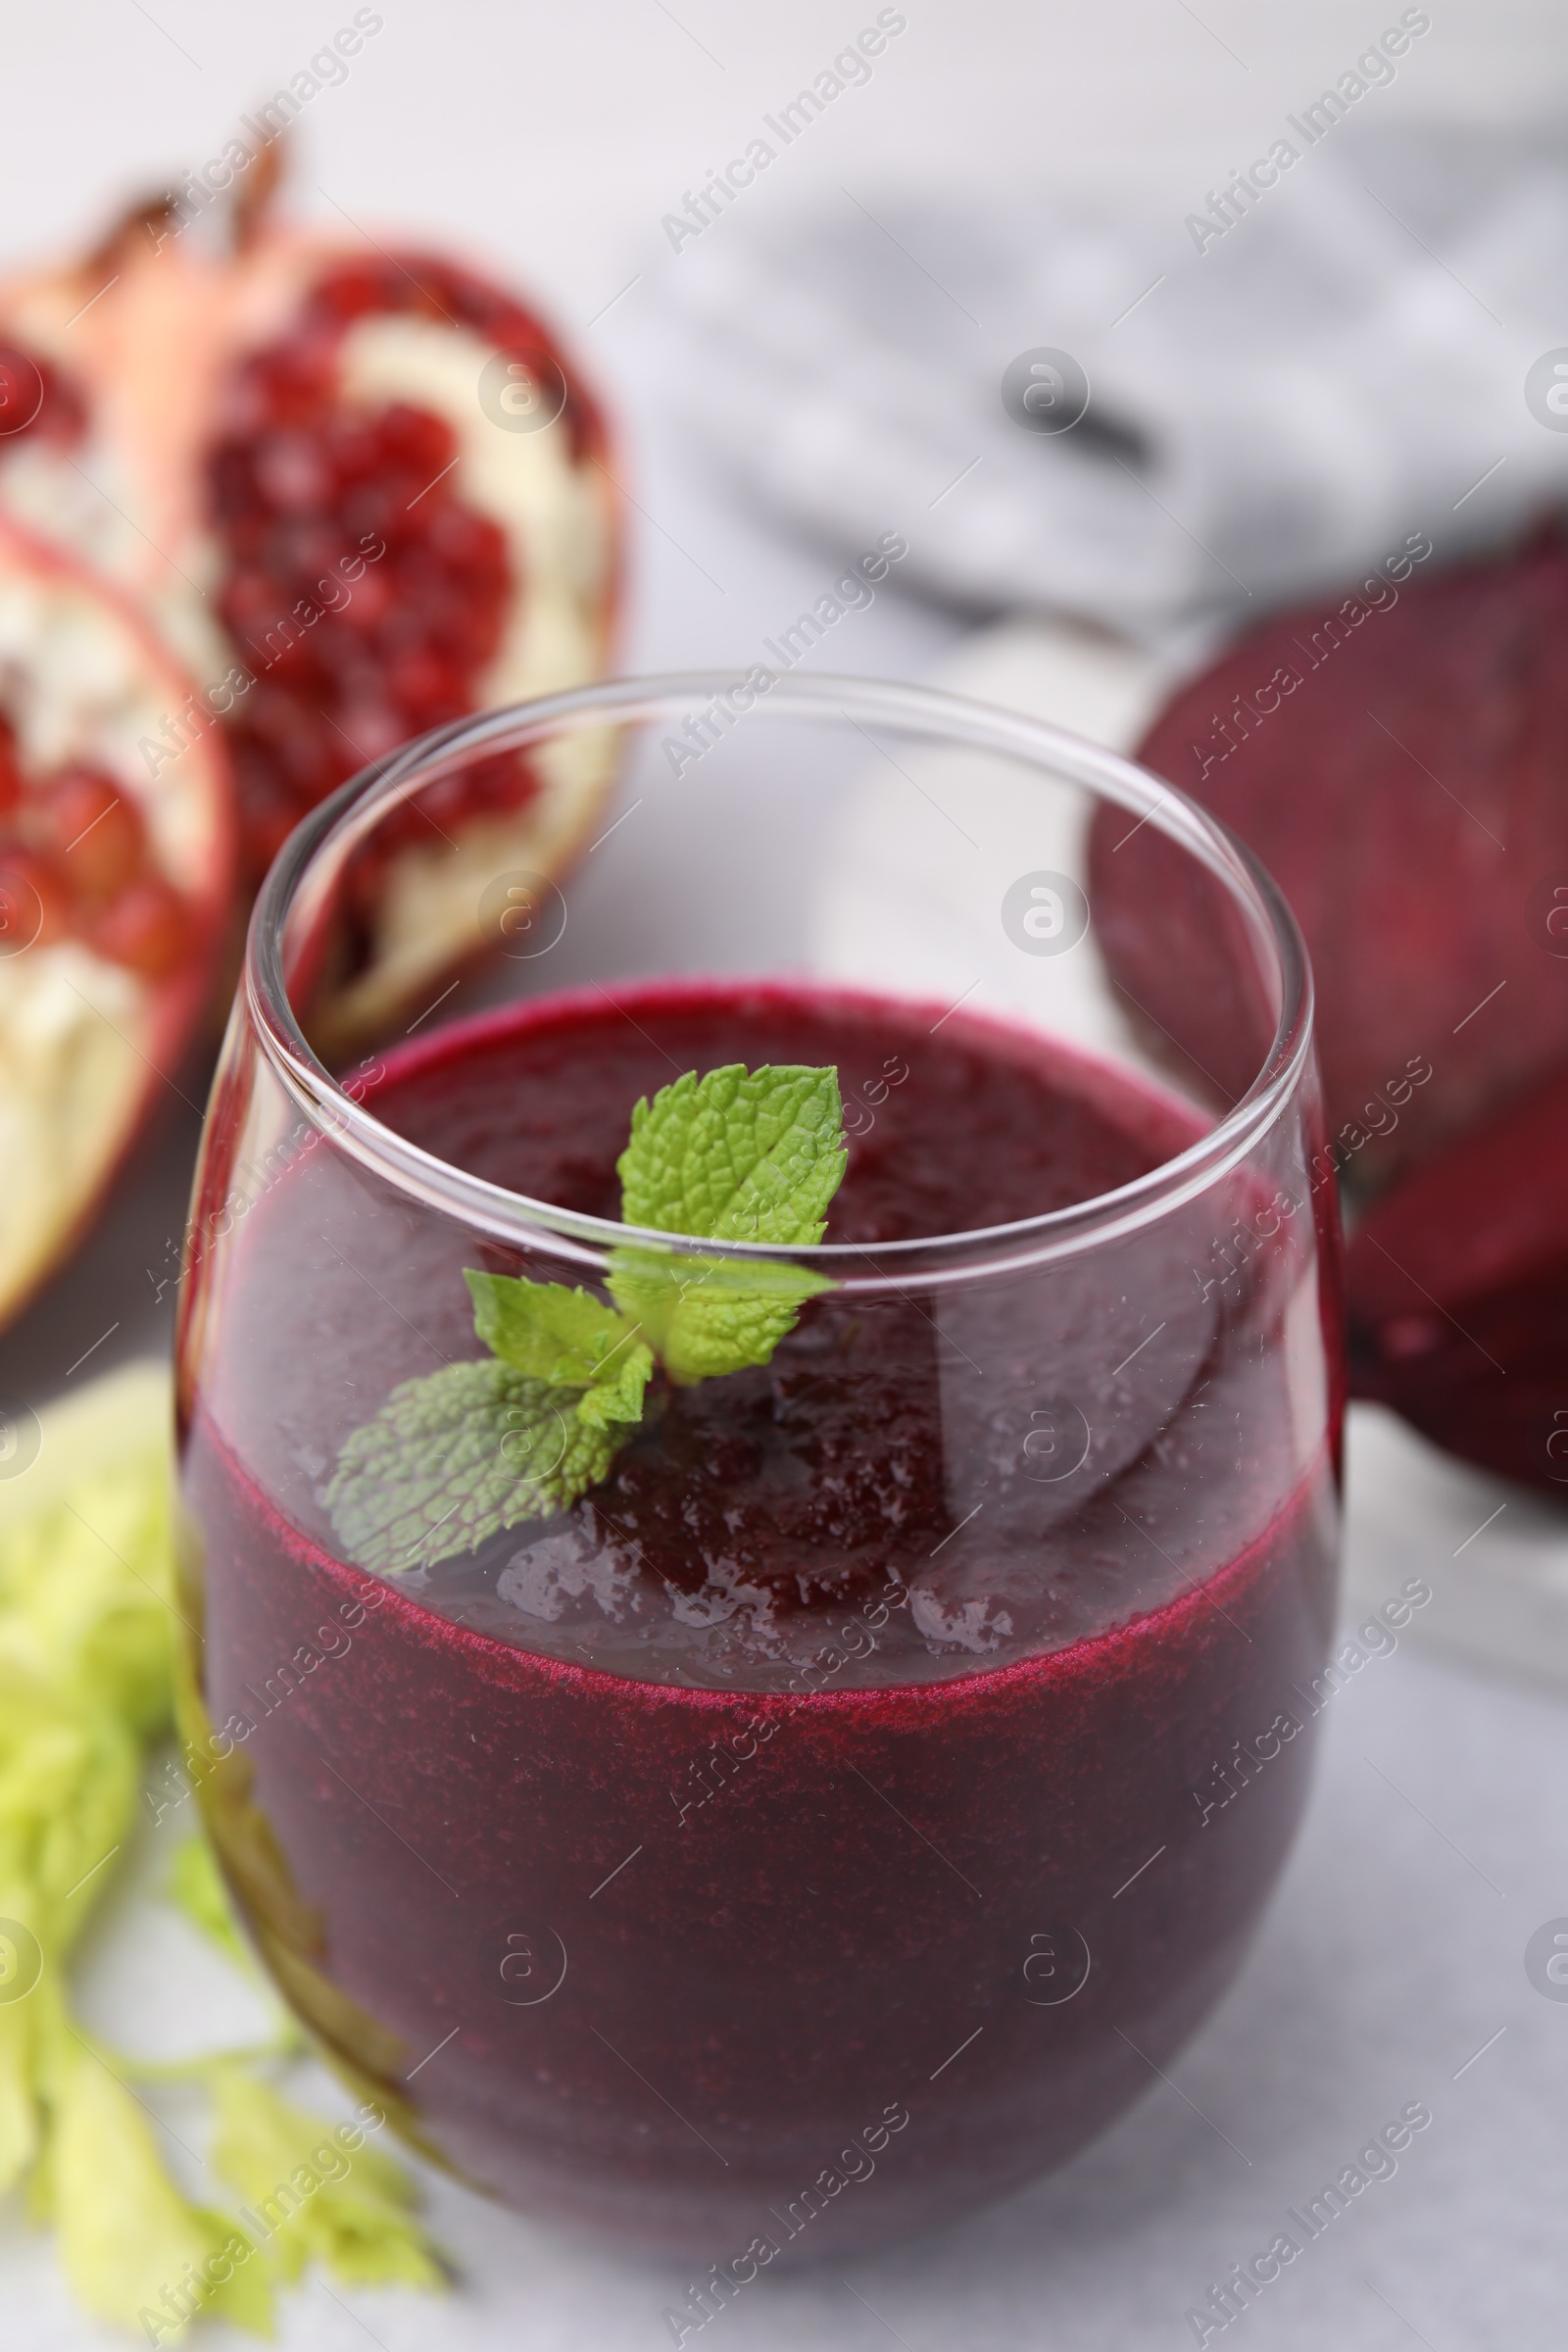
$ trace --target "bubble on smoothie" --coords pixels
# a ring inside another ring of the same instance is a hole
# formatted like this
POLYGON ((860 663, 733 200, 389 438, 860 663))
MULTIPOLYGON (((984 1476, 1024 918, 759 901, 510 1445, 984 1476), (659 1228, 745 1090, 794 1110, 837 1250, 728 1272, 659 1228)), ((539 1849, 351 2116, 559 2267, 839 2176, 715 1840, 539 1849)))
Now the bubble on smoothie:
POLYGON ((697 1593, 684 1592, 673 1587, 666 1587, 671 1614, 677 1624, 705 1628, 727 1624, 745 1609, 752 1632, 763 1635, 771 1626, 775 1596, 768 1588, 746 1582, 722 1565, 710 1569, 707 1583, 697 1593))
POLYGON ((577 1527, 568 1525, 516 1550, 496 1578, 496 1595, 527 1616, 549 1623, 559 1622, 570 1602, 590 1601, 613 1623, 624 1620, 639 1577, 635 1562, 619 1560, 613 1552, 596 1546, 577 1527))
POLYGON ((928 1640, 956 1645, 975 1654, 993 1651, 1013 1632, 1013 1620, 1006 1611, 999 1610, 993 1614, 990 1599, 982 1597, 971 1598, 949 1608, 929 1588, 911 1588, 909 1605, 914 1623, 928 1640))

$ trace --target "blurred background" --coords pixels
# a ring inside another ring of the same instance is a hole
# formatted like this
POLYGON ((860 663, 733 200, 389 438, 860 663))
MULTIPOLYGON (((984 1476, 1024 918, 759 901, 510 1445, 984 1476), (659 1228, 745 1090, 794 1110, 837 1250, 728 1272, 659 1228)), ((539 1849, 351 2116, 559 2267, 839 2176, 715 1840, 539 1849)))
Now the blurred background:
MULTIPOLYGON (((111 0, 13 16, 0 178, 0 273, 91 244, 120 207, 180 183, 280 89, 300 89, 283 208, 316 226, 469 258, 538 306, 607 411, 628 564, 615 666, 636 671, 755 662, 885 533, 906 552, 793 659, 820 668, 956 684, 1132 746, 1172 682, 1290 602, 1332 595, 1422 538, 1434 570, 1507 547, 1568 488, 1568 80, 1560 11, 1540 0, 1320 0, 1307 12, 1228 0, 1107 0, 1092 9, 1015 0, 807 0, 785 13, 706 0, 603 0, 589 8, 274 5, 262 17, 172 0, 111 0), (312 72, 341 25, 360 46, 312 72)), ((1429 2101, 1437 2127, 1245 2325, 1263 2346, 1544 2346, 1561 2334, 1566 2015, 1525 1955, 1568 1908, 1568 1843, 1560 1822, 1568 1553, 1559 1511, 1436 1454, 1372 1409, 1352 1437, 1352 1591, 1373 1599, 1431 1575, 1442 1654, 1407 1644, 1345 1696, 1320 1800, 1263 1952, 1173 2082, 1064 2178, 858 2282, 805 2281, 721 2323, 736 2344, 1174 2345, 1196 2337, 1184 2313, 1403 2101, 1429 2101)), ((171 1081, 93 1232, 0 1340, 0 1394, 41 1408, 69 1383, 168 1345, 206 1068, 200 1054, 171 1081)), ((664 2341, 662 2281, 550 2245, 538 2231, 438 2185, 438 2221, 469 2282, 439 2322, 456 2344, 651 2345, 664 2341)), ((384 2296, 353 2312, 314 2286, 289 2311, 289 2344, 422 2343, 430 2319, 384 2296)), ((119 2341, 77 2318, 14 2216, 1 2242, 32 2348, 119 2341)))
MULTIPOLYGON (((1455 6, 1376 20, 1346 4, 1298 13, 1154 0, 1097 9, 935 6, 854 16, 808 4, 787 18, 641 0, 580 12, 382 9, 353 57, 310 73, 337 26, 288 4, 254 22, 128 0, 17 24, 0 254, 11 268, 84 247, 126 202, 181 183, 296 75, 320 85, 297 106, 284 209, 330 233, 364 232, 475 259, 538 303, 609 408, 629 531, 619 666, 643 670, 750 660, 882 531, 901 531, 910 550, 875 596, 802 657, 818 667, 926 678, 985 620, 1022 609, 1077 615, 1187 662, 1216 634, 1327 585, 1425 528, 1444 558, 1508 536, 1563 476, 1568 441, 1526 410, 1526 371, 1568 333, 1568 169, 1551 150, 1568 62, 1547 6, 1455 6), (1002 402, 1004 371, 1039 349, 1067 354, 1093 385, 1083 427, 1059 436, 1020 429, 1002 402), (1224 191, 1283 138, 1300 159, 1244 198, 1224 191)), ((98 1370, 163 1325, 196 1113, 172 1095, 85 1252, 0 1345, 0 1386, 46 1394, 90 1346, 98 1370)), ((1094 691, 1054 714, 1091 727, 1103 707, 1094 691)), ((1112 674, 1114 714, 1143 703, 1112 674)))

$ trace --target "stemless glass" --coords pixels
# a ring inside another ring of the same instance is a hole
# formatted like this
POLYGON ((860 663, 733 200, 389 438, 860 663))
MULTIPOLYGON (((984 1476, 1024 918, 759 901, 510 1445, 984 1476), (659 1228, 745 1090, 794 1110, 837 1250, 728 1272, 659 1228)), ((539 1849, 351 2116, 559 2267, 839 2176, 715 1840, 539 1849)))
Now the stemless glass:
POLYGON ((1322 1144, 1305 956, 1278 893, 1232 837, 1163 781, 1049 726, 928 690, 758 670, 613 683, 481 716, 416 743, 311 814, 278 857, 257 906, 196 1181, 179 1345, 189 1761, 223 1869, 268 1968, 325 2054, 424 2150, 517 2206, 696 2257, 720 2302, 766 2264, 875 2243, 951 2217, 1067 2157, 1152 2082, 1238 1969, 1300 1815, 1335 1595, 1339 1412, 1337 1208, 1322 1144), (437 1533, 368 1570, 339 1534, 330 1493, 341 1446, 405 1383, 478 1358, 465 1268, 581 1286, 603 1299, 622 1226, 612 1166, 635 1101, 683 1069, 778 1060, 813 1005, 836 1028, 852 1170, 820 1247, 680 1243, 740 1290, 791 1265, 820 1279, 768 1368, 666 1394, 606 1487, 458 1552, 437 1533), (370 1045, 342 1027, 359 874, 387 823, 499 751, 564 774, 612 750, 622 781, 570 874, 463 867, 487 961, 370 1045), (1203 930, 1203 988, 1133 1004, 1095 917, 1089 825, 1110 810, 1108 854, 1181 872, 1203 930), (954 1230, 926 1231, 918 1201, 955 1169, 970 1190, 954 1230), (1041 1186, 1000 1222, 984 1204, 1032 1152, 1041 1186))

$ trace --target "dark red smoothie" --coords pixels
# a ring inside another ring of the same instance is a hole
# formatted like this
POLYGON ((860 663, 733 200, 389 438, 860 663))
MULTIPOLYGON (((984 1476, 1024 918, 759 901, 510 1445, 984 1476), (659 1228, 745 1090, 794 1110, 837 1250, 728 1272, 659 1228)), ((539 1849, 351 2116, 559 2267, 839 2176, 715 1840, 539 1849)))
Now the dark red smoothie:
POLYGON ((272 1967, 328 2045, 452 2164, 517 2203, 719 2264, 710 2305, 764 2263, 872 2242, 949 2218, 1070 2154, 1146 2087, 1233 1976, 1282 1861, 1304 1795, 1311 1710, 1294 1691, 1320 1670, 1334 1606, 1333 1408, 1315 1345, 1310 1241, 1288 1222, 1216 1278, 1215 1236, 1237 1224, 1238 1180, 1077 1261, 947 1287, 903 1284, 890 1243, 1004 1225, 1115 1190, 1195 1139, 1191 1113, 1094 1062, 960 1016, 777 988, 657 988, 510 1008, 391 1055, 366 1097, 380 1120, 458 1166, 564 1207, 613 1218, 631 1105, 684 1069, 789 1061, 837 1065, 853 1134, 826 1240, 863 1245, 879 1293, 813 1299, 766 1367, 655 1395, 647 1423, 597 1491, 463 1557, 383 1582, 336 1559, 322 1494, 342 1442, 401 1381, 477 1353, 463 1266, 578 1281, 581 1272, 462 1233, 319 1143, 274 1162, 216 1290, 190 1313, 184 1488, 203 1634, 192 1721, 221 1761, 198 1774, 220 1850, 272 1967))

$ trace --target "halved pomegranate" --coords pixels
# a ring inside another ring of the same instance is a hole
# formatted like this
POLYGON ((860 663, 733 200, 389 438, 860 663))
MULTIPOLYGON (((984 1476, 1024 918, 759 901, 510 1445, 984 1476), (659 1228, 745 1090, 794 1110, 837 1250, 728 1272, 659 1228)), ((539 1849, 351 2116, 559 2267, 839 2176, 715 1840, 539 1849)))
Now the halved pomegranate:
MULTIPOLYGON (((232 746, 239 786, 243 879, 252 890, 297 818, 346 778, 410 737, 488 706, 585 683, 604 666, 616 597, 618 510, 599 410, 544 327, 513 295, 442 256, 270 226, 263 158, 223 251, 163 205, 140 209, 91 257, 0 290, 0 504, 86 555, 143 596, 202 684, 191 710, 164 713, 168 755, 210 714, 232 746)), ((495 758, 403 811, 358 878, 361 928, 332 1024, 344 1034, 371 1026, 481 943, 477 903, 498 867, 556 872, 578 842, 610 778, 612 734, 536 759, 495 758)))
POLYGON ((0 1316, 5 1322, 58 1262, 101 1197, 160 1089, 171 1081, 205 1008, 229 916, 234 856, 230 762, 220 735, 209 727, 154 776, 148 749, 165 712, 192 691, 188 677, 127 602, 69 559, 0 524, 0 1316))

